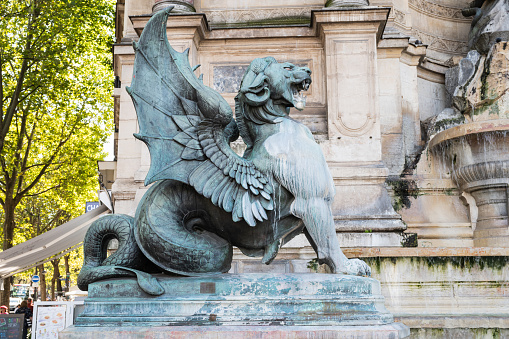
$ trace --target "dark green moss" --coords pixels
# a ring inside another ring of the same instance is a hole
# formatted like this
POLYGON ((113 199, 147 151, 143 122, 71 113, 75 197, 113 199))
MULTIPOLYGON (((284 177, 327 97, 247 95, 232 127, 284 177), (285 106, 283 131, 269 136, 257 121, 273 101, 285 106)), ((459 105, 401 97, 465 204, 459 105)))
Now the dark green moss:
POLYGON ((379 257, 372 257, 370 258, 361 258, 372 268, 370 269, 375 270, 376 273, 381 273, 381 258, 379 257))
POLYGON ((444 267, 450 263, 453 267, 463 269, 461 270, 467 269, 469 270, 475 267, 481 270, 488 268, 496 270, 501 270, 509 264, 509 257, 503 256, 459 256, 455 257, 423 257, 423 259, 427 261, 428 266, 433 267, 441 266, 444 267))
POLYGON ((379 273, 381 270, 382 262, 389 261, 394 265, 396 264, 398 260, 405 259, 409 260, 411 264, 414 264, 420 266, 424 264, 430 268, 435 269, 443 270, 447 269, 448 265, 452 265, 452 267, 461 269, 462 270, 469 270, 475 268, 481 270, 489 268, 493 270, 500 271, 509 267, 509 256, 437 256, 435 257, 381 257, 363 258, 372 268, 375 267, 379 273))
POLYGON ((448 119, 437 120, 433 125, 431 130, 432 134, 437 133, 439 132, 458 125, 464 124, 466 121, 465 117, 462 115, 457 117, 448 119))
POLYGON ((413 180, 408 179, 399 177, 389 177, 386 181, 387 185, 392 189, 394 195, 393 198, 393 206, 396 211, 398 211, 403 208, 409 208, 411 205, 410 197, 417 198, 419 194, 419 189, 416 182, 413 180))
POLYGON ((418 238, 416 233, 403 233, 401 234, 403 238, 401 242, 402 247, 418 247, 418 238))
POLYGON ((318 258, 315 258, 307 262, 307 268, 314 272, 318 272, 319 264, 318 258))
POLYGON ((425 339, 451 338, 449 339, 456 338, 468 339, 481 338, 485 339, 490 338, 498 339, 506 337, 508 333, 507 329, 493 328, 411 328, 411 333, 409 338, 416 339, 427 338, 425 339))

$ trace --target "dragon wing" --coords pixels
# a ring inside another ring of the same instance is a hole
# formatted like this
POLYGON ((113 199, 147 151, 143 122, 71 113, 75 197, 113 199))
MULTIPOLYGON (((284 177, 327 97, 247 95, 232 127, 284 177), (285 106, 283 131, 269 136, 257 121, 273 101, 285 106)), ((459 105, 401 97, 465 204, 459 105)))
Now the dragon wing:
POLYGON ((171 7, 155 14, 146 25, 138 43, 133 44, 136 53, 131 87, 126 88, 132 99, 137 113, 140 133, 134 135, 148 146, 151 158, 151 165, 145 181, 145 186, 157 180, 170 179, 177 180, 193 186, 197 192, 210 199, 212 203, 231 213, 235 222, 244 219, 250 226, 255 226, 258 221, 267 220, 267 211, 273 210, 273 191, 271 183, 265 175, 256 168, 250 160, 240 157, 230 148, 229 143, 238 137, 238 131, 231 108, 220 94, 205 85, 195 74, 189 63, 187 50, 180 54, 170 46, 166 33, 166 24, 171 7))

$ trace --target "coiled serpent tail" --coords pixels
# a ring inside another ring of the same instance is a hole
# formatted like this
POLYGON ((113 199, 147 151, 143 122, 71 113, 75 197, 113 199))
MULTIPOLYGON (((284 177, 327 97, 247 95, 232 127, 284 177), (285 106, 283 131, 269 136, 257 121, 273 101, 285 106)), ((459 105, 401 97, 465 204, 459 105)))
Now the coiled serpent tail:
POLYGON ((148 293, 157 295, 162 293, 161 288, 155 279, 148 274, 137 270, 157 272, 155 266, 143 255, 135 241, 134 232, 134 219, 126 215, 109 215, 99 219, 91 225, 85 237, 84 244, 84 264, 78 277, 77 283, 79 288, 84 291, 88 290, 88 285, 99 280, 124 276, 137 276, 141 287, 148 293), (107 258, 107 248, 109 241, 115 238, 119 241, 118 250, 107 258))
POLYGON ((225 227, 223 212, 208 199, 197 193, 193 187, 174 180, 164 180, 156 183, 147 191, 141 201, 136 214, 135 236, 140 247, 146 257, 166 271, 182 275, 191 276, 214 273, 228 272, 230 268, 232 259, 232 246, 229 241, 216 234, 225 227))

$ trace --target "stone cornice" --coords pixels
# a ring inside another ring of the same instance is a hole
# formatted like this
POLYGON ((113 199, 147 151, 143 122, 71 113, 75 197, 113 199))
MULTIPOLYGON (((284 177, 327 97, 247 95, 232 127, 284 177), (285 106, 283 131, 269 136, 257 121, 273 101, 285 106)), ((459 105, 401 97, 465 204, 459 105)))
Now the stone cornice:
POLYGON ((312 9, 318 9, 321 7, 298 7, 294 8, 290 7, 288 8, 254 9, 248 10, 215 10, 205 12, 212 30, 224 28, 238 28, 276 26, 284 26, 300 24, 309 25, 312 9))
MULTIPOLYGON (((169 16, 167 23, 167 30, 176 29, 197 29, 200 36, 203 37, 205 36, 206 32, 210 30, 205 14, 173 14, 169 16)), ((129 17, 138 36, 140 36, 145 26, 151 17, 151 15, 139 15, 135 16, 131 16, 129 17)))
POLYGON ((389 7, 364 7, 362 8, 337 8, 331 9, 313 10, 312 13, 311 27, 323 30, 327 25, 355 23, 371 24, 378 23, 377 34, 376 32, 377 42, 380 41, 388 19, 391 8, 389 7))

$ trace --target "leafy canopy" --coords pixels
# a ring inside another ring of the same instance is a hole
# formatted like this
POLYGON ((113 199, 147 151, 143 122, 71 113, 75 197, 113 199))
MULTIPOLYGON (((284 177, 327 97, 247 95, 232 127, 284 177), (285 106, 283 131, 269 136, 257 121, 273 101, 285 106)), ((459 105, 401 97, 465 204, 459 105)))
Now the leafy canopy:
POLYGON ((114 0, 1 0, 0 5, 0 202, 3 210, 0 216, 3 222, 4 251, 15 243, 27 239, 63 222, 62 217, 69 219, 84 213, 84 202, 95 198, 97 161, 104 157, 102 147, 112 128, 113 101, 111 95, 113 84, 111 45, 114 38, 114 0), (37 225, 46 225, 37 230, 37 225))
POLYGON ((0 47, 1 89, 0 144, 2 172, 0 187, 4 196, 1 200, 3 206, 11 196, 16 205, 25 196, 38 194, 54 187, 64 187, 69 190, 76 191, 90 183, 91 169, 102 156, 101 149, 111 125, 112 100, 111 93, 113 75, 111 67, 111 44, 113 36, 114 1, 99 0, 56 1, 52 0, 3 0, 0 5, 0 47), (39 184, 44 176, 44 185, 39 184))

